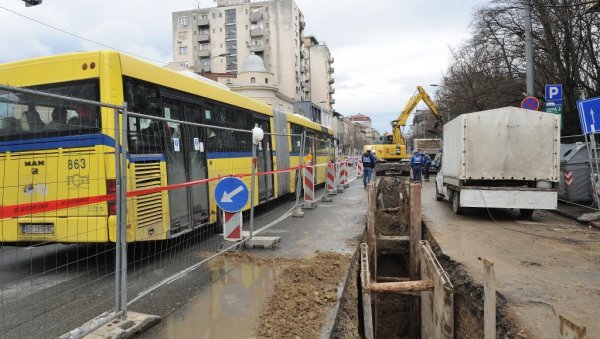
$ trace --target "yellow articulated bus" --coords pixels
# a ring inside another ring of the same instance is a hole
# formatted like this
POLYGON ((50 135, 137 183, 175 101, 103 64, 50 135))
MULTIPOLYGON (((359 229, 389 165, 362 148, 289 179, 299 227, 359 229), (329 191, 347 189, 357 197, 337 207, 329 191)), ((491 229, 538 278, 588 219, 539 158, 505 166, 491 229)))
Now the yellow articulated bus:
MULTIPOLYGON (((314 154, 318 165, 333 160, 333 131, 298 115, 278 111, 267 105, 232 92, 224 87, 157 66, 116 51, 96 51, 60 55, 0 64, 0 83, 14 86, 115 105, 126 103, 128 111, 169 120, 157 120, 131 115, 127 120, 127 191, 131 192, 180 184, 224 176, 250 174, 252 161, 251 134, 233 130, 251 130, 256 124, 268 132, 257 151, 258 172, 265 173, 295 167, 300 163, 300 137, 289 134, 307 133, 306 149, 314 154), (178 121, 225 127, 231 130, 189 125, 178 121)), ((76 102, 62 98, 16 92, 0 91, 0 195, 2 202, 0 217, 0 242, 106 243, 115 241, 115 202, 100 199, 116 192, 114 109, 76 102)), ((133 196, 127 199, 127 238, 128 242, 169 239, 217 221, 217 207, 213 197, 216 180, 176 189, 157 190, 153 193, 133 196)), ((253 201, 258 205, 295 191, 298 170, 259 175, 253 201)), ((316 180, 317 185, 325 182, 325 166, 320 166, 316 180)), ((250 176, 242 178, 250 188, 250 176)))

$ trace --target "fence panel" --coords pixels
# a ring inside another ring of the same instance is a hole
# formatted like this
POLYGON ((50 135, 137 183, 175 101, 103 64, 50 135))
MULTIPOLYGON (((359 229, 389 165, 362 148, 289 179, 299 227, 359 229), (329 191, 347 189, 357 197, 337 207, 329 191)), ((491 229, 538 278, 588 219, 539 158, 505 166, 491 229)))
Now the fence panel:
POLYGON ((0 196, 2 201, 0 215, 0 337, 56 337, 103 313, 113 312, 115 308, 114 244, 110 244, 107 225, 114 198, 108 178, 115 173, 114 162, 107 161, 107 157, 114 148, 114 130, 104 125, 106 135, 101 133, 101 123, 109 123, 114 119, 116 106, 99 103, 93 89, 89 85, 73 86, 64 85, 46 89, 46 93, 0 85, 0 196))

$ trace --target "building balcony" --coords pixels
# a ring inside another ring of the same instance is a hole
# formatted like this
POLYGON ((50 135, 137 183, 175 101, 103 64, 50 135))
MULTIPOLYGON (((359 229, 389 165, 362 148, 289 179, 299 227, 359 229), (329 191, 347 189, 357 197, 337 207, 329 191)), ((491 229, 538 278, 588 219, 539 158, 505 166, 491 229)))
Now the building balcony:
POLYGON ((309 55, 308 56, 308 52, 303 50, 302 52, 301 50, 301 58, 306 59, 308 59, 309 55))
POLYGON ((211 66, 209 65, 205 65, 203 66, 199 66, 199 72, 203 73, 210 72, 211 70, 211 66))
POLYGON ((334 94, 335 92, 335 88, 330 88, 329 91, 330 94, 334 94))
POLYGON ((263 19, 263 17, 264 17, 262 12, 258 12, 256 13, 250 13, 250 21, 253 22, 257 22, 263 19))
POLYGON ((250 51, 253 52, 257 53, 265 51, 264 50, 264 46, 262 45, 251 45, 250 47, 250 51))
POLYGON ((310 90, 310 86, 305 86, 303 89, 304 92, 308 93, 310 90))
POLYGON ((332 77, 331 79, 330 77, 329 84, 331 84, 335 83, 335 79, 332 77))
POLYGON ((255 28, 250 31, 250 36, 253 37, 260 37, 264 35, 264 32, 262 28, 255 28))
POLYGON ((197 53, 198 57, 210 57, 211 54, 209 49, 204 49, 202 50, 198 50, 197 53))
POLYGON ((199 42, 206 42, 210 41, 210 34, 198 34, 197 37, 199 38, 197 38, 199 42))
POLYGON ((333 99, 330 99, 329 103, 332 105, 335 104, 335 99, 331 98, 333 99))
POLYGON ((301 69, 301 73, 307 73, 308 71, 308 67, 306 65, 302 65, 304 66, 301 66, 300 71, 301 69))
POLYGON ((329 73, 332 74, 334 73, 334 68, 332 67, 329 68, 329 73))
POLYGON ((334 58, 332 57, 330 57, 329 62, 329 64, 333 64, 334 62, 334 58))
POLYGON ((209 19, 207 18, 199 18, 197 21, 197 25, 200 26, 209 26, 209 19))

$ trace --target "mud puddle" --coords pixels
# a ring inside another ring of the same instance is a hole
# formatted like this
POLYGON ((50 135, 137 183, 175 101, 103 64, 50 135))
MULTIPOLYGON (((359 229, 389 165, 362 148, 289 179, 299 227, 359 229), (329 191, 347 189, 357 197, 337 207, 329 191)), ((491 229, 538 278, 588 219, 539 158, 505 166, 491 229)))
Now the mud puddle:
POLYGON ((184 306, 180 308, 163 320, 159 331, 152 331, 148 333, 148 338, 212 338, 217 339, 244 338, 253 337, 255 327, 264 304, 273 290, 275 278, 282 269, 262 264, 257 265, 252 263, 226 259, 224 260, 216 260, 209 265, 213 283, 196 296, 188 301, 184 306))
POLYGON ((242 253, 228 253, 209 262, 208 266, 212 276, 212 283, 182 307, 176 310, 164 320, 158 328, 144 335, 148 338, 277 338, 319 338, 328 337, 335 319, 337 302, 342 293, 342 288, 351 260, 349 256, 330 252, 317 253, 310 259, 292 259, 257 256, 242 251, 242 253))

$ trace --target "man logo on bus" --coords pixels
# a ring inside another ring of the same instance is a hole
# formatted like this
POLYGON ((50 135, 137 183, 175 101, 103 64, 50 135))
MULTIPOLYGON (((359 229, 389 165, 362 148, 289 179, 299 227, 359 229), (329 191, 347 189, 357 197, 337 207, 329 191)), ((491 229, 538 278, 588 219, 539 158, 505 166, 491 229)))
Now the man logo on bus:
POLYGON ((24 164, 26 166, 44 166, 45 164, 46 163, 42 160, 34 160, 30 161, 25 161, 24 164))

